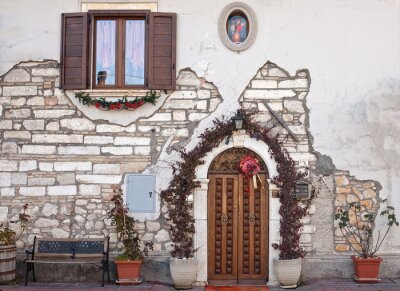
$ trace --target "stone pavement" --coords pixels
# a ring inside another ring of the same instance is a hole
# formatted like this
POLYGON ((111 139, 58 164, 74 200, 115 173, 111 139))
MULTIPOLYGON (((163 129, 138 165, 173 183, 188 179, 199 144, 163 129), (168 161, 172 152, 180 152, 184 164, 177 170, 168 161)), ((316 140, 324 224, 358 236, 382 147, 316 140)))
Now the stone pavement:
MULTIPOLYGON (((95 291, 96 290, 112 290, 123 291, 127 290, 138 291, 171 291, 175 290, 172 286, 160 283, 144 282, 142 284, 134 286, 120 286, 113 284, 106 284, 105 287, 101 287, 99 283, 87 283, 83 282, 73 283, 43 283, 37 282, 35 283, 30 283, 27 287, 23 285, 0 285, 0 291, 15 291, 19 290, 28 291, 38 290, 51 291, 74 290, 82 291, 87 290, 95 291)), ((307 283, 307 284, 292 290, 303 291, 385 291, 400 291, 400 279, 382 279, 379 283, 371 284, 365 283, 361 284, 349 279, 330 279, 328 280, 318 280, 307 283)), ((276 287, 270 287, 270 290, 274 291, 281 290, 289 290, 276 287)), ((204 287, 196 287, 190 290, 197 291, 203 291, 204 287)))

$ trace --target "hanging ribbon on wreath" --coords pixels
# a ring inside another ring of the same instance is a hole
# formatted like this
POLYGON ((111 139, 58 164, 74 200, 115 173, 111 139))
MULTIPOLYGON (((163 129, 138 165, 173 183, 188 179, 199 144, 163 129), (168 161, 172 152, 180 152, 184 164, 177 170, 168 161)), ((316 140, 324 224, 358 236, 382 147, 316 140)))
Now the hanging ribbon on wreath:
POLYGON ((242 158, 239 165, 239 169, 242 174, 248 179, 248 186, 246 190, 248 193, 250 190, 250 183, 253 179, 253 183, 254 189, 257 189, 257 182, 256 177, 257 175, 260 171, 260 167, 259 163, 257 159, 249 155, 247 155, 242 158))

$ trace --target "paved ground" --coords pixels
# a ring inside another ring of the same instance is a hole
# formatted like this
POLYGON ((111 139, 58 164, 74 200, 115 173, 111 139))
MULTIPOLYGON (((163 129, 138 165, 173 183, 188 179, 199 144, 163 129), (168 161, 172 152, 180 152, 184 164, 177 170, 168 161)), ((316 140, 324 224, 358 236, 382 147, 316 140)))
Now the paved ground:
MULTIPOLYGON (((175 290, 172 286, 158 283, 143 282, 142 284, 134 286, 120 286, 113 284, 108 284, 103 288, 97 283, 39 283, 31 283, 26 287, 23 285, 0 285, 0 291, 14 291, 21 290, 25 291, 38 290, 50 291, 73 290, 89 290, 93 291, 98 290, 112 290, 123 291, 127 290, 136 291, 170 291, 175 290)), ((319 280, 297 288, 296 291, 376 291, 380 290, 385 291, 400 291, 400 279, 394 280, 385 279, 380 281, 379 283, 371 284, 364 283, 364 284, 357 283, 349 279, 333 279, 329 280, 319 280)), ((197 291, 202 291, 205 289, 201 287, 197 287, 190 290, 197 291)), ((289 290, 276 287, 270 287, 271 290, 289 290)))

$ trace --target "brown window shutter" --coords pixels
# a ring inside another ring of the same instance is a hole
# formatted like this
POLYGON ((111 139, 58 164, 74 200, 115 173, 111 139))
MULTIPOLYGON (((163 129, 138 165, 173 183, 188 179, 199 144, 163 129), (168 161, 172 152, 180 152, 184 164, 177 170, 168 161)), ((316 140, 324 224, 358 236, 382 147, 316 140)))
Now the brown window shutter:
POLYGON ((150 13, 149 17, 148 68, 148 82, 147 89, 176 89, 176 19, 177 15, 174 13, 150 13))
POLYGON ((88 19, 88 13, 62 13, 62 26, 61 49, 61 76, 60 87, 64 89, 86 89, 88 86, 88 62, 89 58, 88 49, 89 48, 88 41, 89 32, 88 19))

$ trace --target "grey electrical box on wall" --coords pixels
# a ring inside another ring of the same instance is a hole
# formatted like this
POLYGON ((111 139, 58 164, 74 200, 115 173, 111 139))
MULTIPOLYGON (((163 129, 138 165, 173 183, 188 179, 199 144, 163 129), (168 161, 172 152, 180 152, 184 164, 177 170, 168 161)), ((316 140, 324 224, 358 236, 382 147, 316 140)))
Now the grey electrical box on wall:
POLYGON ((128 208, 130 212, 139 213, 152 213, 156 212, 156 210, 155 175, 128 174, 126 178, 127 185, 126 186, 126 203, 128 208))

